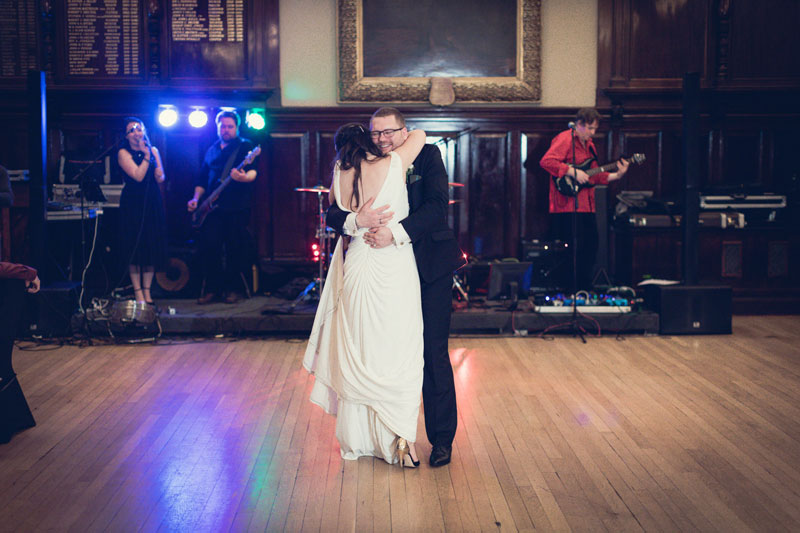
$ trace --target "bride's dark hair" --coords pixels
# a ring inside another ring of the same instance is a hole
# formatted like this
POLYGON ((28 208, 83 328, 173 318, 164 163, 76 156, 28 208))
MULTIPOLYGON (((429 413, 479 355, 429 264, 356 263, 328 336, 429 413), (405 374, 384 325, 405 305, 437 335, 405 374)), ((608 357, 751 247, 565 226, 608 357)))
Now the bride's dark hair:
POLYGON ((354 169, 352 202, 354 198, 356 208, 360 203, 358 187, 361 177, 361 163, 367 158, 367 154, 371 154, 377 157, 384 157, 377 145, 373 142, 370 132, 358 123, 348 123, 338 129, 334 137, 334 146, 337 153, 333 164, 339 163, 341 170, 354 169))

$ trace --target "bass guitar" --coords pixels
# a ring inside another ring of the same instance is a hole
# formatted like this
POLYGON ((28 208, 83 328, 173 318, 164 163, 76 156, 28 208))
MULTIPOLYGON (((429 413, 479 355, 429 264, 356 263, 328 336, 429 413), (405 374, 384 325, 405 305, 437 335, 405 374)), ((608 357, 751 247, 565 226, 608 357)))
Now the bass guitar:
MULTIPOLYGON (((207 197, 198 207, 192 215, 192 227, 197 230, 202 226, 209 214, 217 208, 215 203, 224 190, 228 187, 233 180, 232 176, 229 174, 225 180, 215 189, 207 197)), ((250 150, 244 159, 235 169, 240 170, 245 166, 251 164, 260 153, 261 150, 260 145, 250 150)))
MULTIPOLYGON (((580 183, 569 172, 561 177, 552 176, 558 192, 565 196, 572 197, 576 196, 582 189, 595 186, 592 182, 580 183)), ((577 165, 570 165, 570 167, 584 171, 589 177, 602 172, 608 172, 617 170, 617 162, 613 162, 599 167, 591 168, 594 158, 590 158, 577 165)), ((625 160, 629 163, 641 164, 646 160, 646 156, 640 153, 636 153, 629 157, 619 158, 625 160)))

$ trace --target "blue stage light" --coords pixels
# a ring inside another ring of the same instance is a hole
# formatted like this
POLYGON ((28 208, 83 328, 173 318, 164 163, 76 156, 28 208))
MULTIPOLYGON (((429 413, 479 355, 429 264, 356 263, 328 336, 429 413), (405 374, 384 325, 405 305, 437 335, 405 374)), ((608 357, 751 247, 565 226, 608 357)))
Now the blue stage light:
POLYGON ((176 124, 178 118, 178 114, 177 110, 174 106, 168 105, 160 105, 158 113, 158 120, 159 124, 163 127, 170 127, 176 124))
POLYGON ((196 106, 190 114, 188 118, 190 125, 196 128, 201 128, 207 124, 208 120, 208 115, 205 110, 196 106))

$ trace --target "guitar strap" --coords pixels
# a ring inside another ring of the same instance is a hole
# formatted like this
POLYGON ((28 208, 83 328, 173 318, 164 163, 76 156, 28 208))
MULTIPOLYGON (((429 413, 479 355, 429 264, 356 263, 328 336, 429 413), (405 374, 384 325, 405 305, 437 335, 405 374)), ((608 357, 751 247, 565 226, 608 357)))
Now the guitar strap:
POLYGON ((599 165, 599 159, 594 146, 593 144, 589 144, 588 148, 593 157, 596 162, 597 160, 599 165))
POLYGON ((228 176, 240 151, 241 143, 239 145, 236 149, 234 149, 227 160, 222 172, 218 178, 219 182, 218 187, 228 176))

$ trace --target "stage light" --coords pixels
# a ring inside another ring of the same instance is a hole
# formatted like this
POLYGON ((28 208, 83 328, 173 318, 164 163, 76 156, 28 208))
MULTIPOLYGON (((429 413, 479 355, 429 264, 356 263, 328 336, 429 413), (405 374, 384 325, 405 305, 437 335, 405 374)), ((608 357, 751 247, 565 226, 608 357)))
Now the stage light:
POLYGON ((208 116, 205 110, 199 107, 195 107, 191 113, 190 113, 188 118, 190 125, 196 128, 201 128, 207 124, 208 120, 208 116))
POLYGON ((258 131, 263 129, 266 125, 265 113, 265 109, 261 108, 254 108, 247 111, 245 122, 250 129, 258 131))
POLYGON ((168 105, 160 105, 158 113, 158 120, 159 124, 163 127, 169 127, 174 126, 178 119, 178 114, 177 110, 174 106, 168 105))

